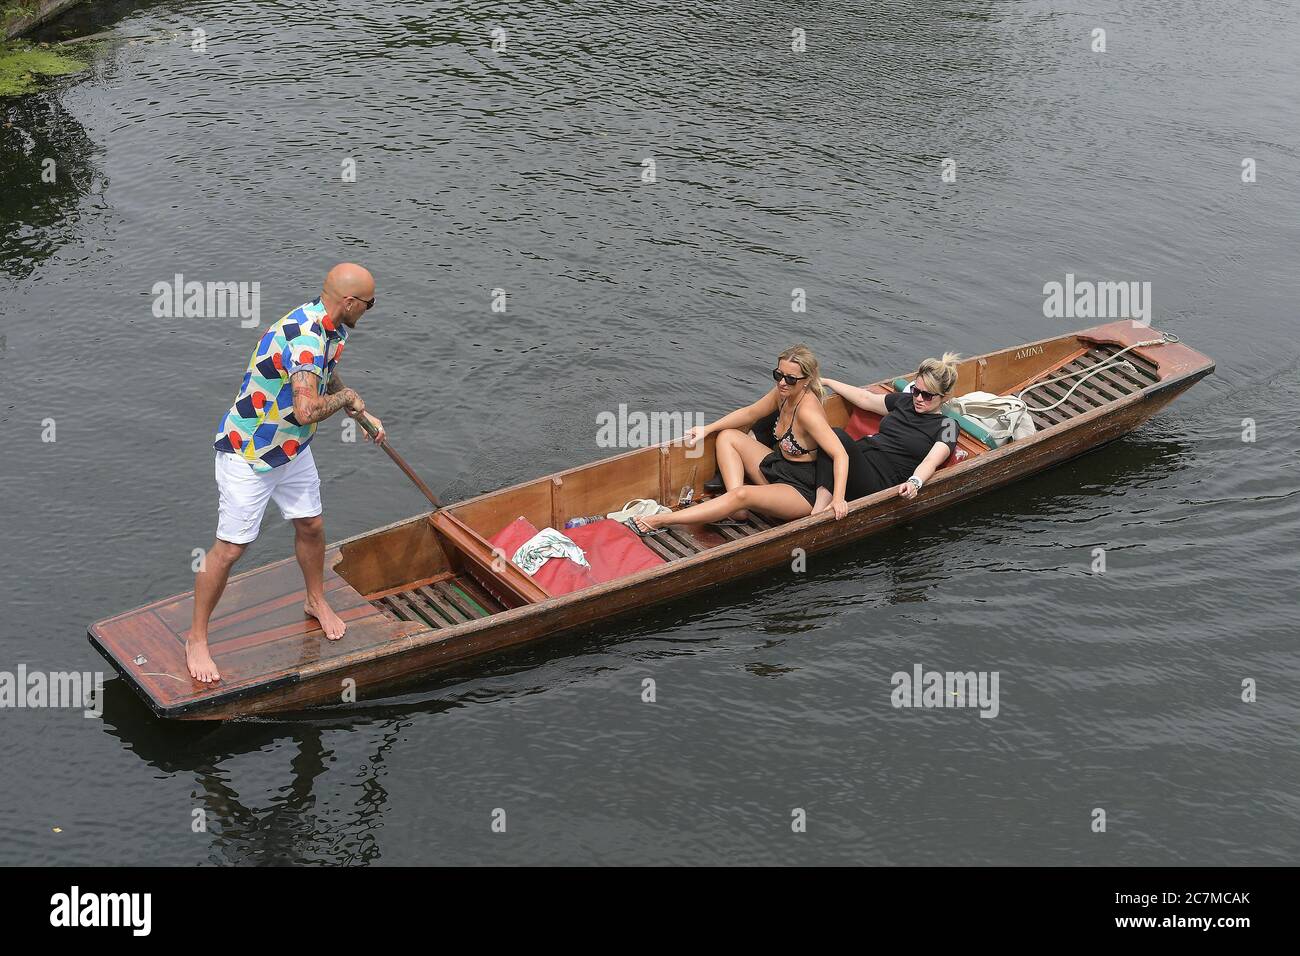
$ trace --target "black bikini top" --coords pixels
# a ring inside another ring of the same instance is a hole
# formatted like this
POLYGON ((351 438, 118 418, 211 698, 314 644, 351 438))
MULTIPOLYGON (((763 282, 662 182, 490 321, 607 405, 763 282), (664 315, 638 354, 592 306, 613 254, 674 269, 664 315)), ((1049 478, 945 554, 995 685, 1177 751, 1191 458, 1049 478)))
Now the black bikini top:
MULTIPOLYGON (((800 445, 793 433, 798 404, 797 402, 789 426, 783 436, 777 436, 776 431, 777 423, 773 427, 773 436, 782 452, 788 457, 798 457, 809 454, 816 449, 807 449, 800 445)), ((777 419, 778 423, 782 409, 779 408, 777 419)), ((799 400, 801 403, 803 395, 799 400)))

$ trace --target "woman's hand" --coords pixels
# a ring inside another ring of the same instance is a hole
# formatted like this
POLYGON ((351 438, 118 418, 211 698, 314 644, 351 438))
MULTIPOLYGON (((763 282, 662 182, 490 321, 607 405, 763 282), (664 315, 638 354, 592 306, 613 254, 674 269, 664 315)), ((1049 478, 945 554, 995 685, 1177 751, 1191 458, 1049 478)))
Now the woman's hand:
POLYGON ((831 507, 837 521, 847 516, 848 506, 845 498, 834 498, 831 503, 831 507))
POLYGON ((706 438, 709 433, 708 426, 694 426, 685 433, 683 440, 685 447, 691 448, 706 438))
POLYGON ((906 481, 897 487, 897 492, 899 496, 909 500, 915 499, 918 493, 918 490, 915 484, 909 481, 906 481))

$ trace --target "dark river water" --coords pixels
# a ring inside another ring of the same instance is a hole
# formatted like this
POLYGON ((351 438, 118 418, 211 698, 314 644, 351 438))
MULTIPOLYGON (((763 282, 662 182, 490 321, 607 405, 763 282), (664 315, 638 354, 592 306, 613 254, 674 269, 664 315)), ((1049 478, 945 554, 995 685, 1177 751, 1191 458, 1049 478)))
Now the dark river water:
MULTIPOLYGON (((173 278, 260 282, 262 326, 314 295, 329 264, 355 258, 377 273, 380 301, 350 339, 344 374, 388 424, 394 444, 448 501, 598 458, 596 415, 619 407, 721 414, 761 395, 779 349, 806 340, 833 376, 868 382, 949 348, 973 355, 1095 323, 1043 317, 1043 285, 1066 277, 1152 283, 1152 321, 1218 361, 1217 372, 1128 438, 1070 464, 810 563, 807 573, 775 572, 437 678, 398 698, 319 718, 176 727, 155 720, 119 680, 110 680, 103 720, 69 709, 0 709, 0 864, 448 863, 1281 864, 1300 854, 1300 660, 1297 656, 1300 389, 1296 275, 1300 246, 1296 7, 1274 2, 1077 2, 641 3, 102 3, 77 29, 104 32, 86 73, 0 106, 0 527, 0 669, 109 670, 84 637, 87 623, 191 587, 192 549, 210 545, 217 517, 210 436, 234 394, 257 333, 234 318, 155 318, 151 287, 173 278), (999 673, 1000 711, 894 709, 890 675, 915 667, 999 673), (791 312, 793 288, 806 290, 807 313, 791 312), (492 312, 492 289, 507 290, 507 312, 492 312), (1107 573, 1091 573, 1096 547, 1106 548, 1107 573), (640 700, 645 677, 657 682, 657 703, 640 700)), ((421 498, 381 452, 341 441, 333 421, 316 438, 330 538, 339 539, 423 510, 421 498)), ((272 508, 244 569, 289 555, 292 534, 272 508)))

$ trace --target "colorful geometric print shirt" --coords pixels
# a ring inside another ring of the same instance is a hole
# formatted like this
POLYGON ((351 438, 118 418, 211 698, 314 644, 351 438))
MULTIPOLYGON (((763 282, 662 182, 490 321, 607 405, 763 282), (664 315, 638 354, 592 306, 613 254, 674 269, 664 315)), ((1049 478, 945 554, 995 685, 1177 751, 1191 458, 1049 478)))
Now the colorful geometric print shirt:
POLYGON ((273 324, 262 337, 252 355, 234 404, 222 419, 213 444, 216 451, 239 454, 257 472, 267 472, 294 459, 311 442, 317 424, 300 425, 293 414, 293 398, 290 377, 298 371, 314 371, 318 377, 319 394, 324 395, 344 348, 348 329, 332 322, 319 298, 302 305, 273 324))

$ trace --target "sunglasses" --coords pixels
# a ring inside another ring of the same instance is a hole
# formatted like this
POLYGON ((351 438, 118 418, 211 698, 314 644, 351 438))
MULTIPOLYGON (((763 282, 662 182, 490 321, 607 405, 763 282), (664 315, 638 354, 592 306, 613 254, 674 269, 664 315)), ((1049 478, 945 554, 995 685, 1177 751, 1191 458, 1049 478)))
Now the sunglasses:
POLYGON ((923 390, 918 387, 913 383, 912 393, 917 397, 924 401, 930 401, 940 397, 941 393, 936 393, 923 390))
POLYGON ((348 296, 348 298, 352 298, 364 304, 367 311, 375 305, 376 299, 378 297, 373 297, 368 300, 355 296, 348 296))
POLYGON ((808 376, 796 376, 784 374, 777 369, 772 369, 772 376, 775 381, 779 383, 783 381, 790 386, 795 386, 798 382, 808 378, 808 376))

